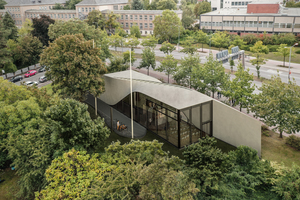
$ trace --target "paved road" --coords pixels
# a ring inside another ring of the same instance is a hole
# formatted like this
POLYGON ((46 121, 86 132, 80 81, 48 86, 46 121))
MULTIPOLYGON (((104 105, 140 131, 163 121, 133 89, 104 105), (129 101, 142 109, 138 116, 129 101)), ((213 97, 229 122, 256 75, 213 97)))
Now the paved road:
MULTIPOLYGON (((268 60, 264 66, 263 64, 260 70, 260 75, 265 78, 270 79, 272 75, 276 75, 278 70, 283 82, 288 82, 288 68, 278 67, 278 65, 282 65, 283 63, 282 61, 268 60)), ((300 85, 300 64, 292 63, 291 64, 291 78, 295 78, 297 84, 300 85)), ((257 75, 257 71, 255 67, 249 62, 249 60, 254 58, 248 56, 245 60, 245 68, 249 68, 250 72, 251 74, 252 72, 255 76, 257 75)), ((205 53, 199 52, 199 54, 201 59, 201 63, 206 63, 209 50, 210 49, 204 49, 205 53)), ((180 59, 187 55, 185 54, 177 51, 177 50, 172 52, 173 58, 180 59)), ((165 54, 159 50, 160 45, 156 45, 158 46, 154 49, 156 56, 163 57, 165 57, 165 54)), ((140 47, 135 49, 135 53, 140 54, 142 53, 142 47, 140 47)), ((230 67, 229 63, 222 64, 226 69, 230 69, 230 67)), ((219 51, 216 50, 211 50, 215 58, 215 54, 219 51)), ((130 50, 127 48, 123 48, 123 52, 124 51, 130 50)), ((117 51, 122 51, 122 48, 117 48, 117 51)), ((238 61, 236 59, 235 62, 237 66, 238 61)), ((113 48, 111 48, 111 50, 116 50, 113 48)), ((288 66, 288 62, 286 62, 287 67, 288 66)), ((203 49, 198 49, 199 51, 203 49)), ((236 70, 235 66, 234 69, 236 70)))
MULTIPOLYGON (((38 82, 39 84, 38 85, 39 88, 44 86, 50 83, 48 82, 50 81, 47 81, 43 83, 39 83, 39 78, 40 78, 40 77, 45 75, 45 72, 41 72, 39 73, 37 69, 37 73, 38 72, 36 75, 26 78, 22 78, 24 79, 21 81, 16 82, 16 83, 14 84, 19 85, 23 82, 30 81, 34 81, 38 82)), ((23 75, 19 75, 22 76, 24 77, 24 74, 21 74, 23 75)))

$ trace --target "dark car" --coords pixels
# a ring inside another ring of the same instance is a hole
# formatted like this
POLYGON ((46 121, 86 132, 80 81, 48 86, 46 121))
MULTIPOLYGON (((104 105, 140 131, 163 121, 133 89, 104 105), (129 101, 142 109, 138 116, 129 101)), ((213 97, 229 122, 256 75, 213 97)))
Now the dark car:
POLYGON ((46 66, 45 65, 41 67, 38 71, 38 72, 42 72, 46 71, 46 66))
POLYGON ((10 82, 13 82, 14 83, 19 81, 23 79, 23 77, 21 76, 14 76, 16 77, 12 77, 10 80, 10 82))
POLYGON ((39 78, 39 82, 42 83, 47 81, 47 77, 46 76, 42 76, 39 78))

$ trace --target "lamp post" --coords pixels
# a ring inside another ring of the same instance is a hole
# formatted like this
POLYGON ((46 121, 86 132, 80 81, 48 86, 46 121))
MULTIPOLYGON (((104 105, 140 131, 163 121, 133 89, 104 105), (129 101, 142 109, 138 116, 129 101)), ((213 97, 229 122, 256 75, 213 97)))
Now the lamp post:
POLYGON ((177 49, 179 52, 179 48, 180 34, 180 26, 178 24, 178 40, 177 49))
POLYGON ((298 45, 298 43, 295 43, 293 46, 289 47, 284 47, 286 48, 290 48, 289 61, 289 68, 288 77, 288 81, 290 81, 290 74, 291 74, 290 70, 291 56, 291 51, 293 47, 298 45))

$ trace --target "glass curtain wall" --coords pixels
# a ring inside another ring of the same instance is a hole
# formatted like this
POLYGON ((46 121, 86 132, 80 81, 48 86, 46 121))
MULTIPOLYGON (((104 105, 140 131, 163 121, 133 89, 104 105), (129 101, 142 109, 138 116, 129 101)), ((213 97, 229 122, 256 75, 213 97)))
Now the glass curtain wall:
MULTIPOLYGON (((196 142, 198 142, 199 138, 204 137, 208 135, 212 136, 212 101, 211 101, 187 108, 182 110, 178 110, 170 106, 150 97, 145 95, 141 93, 133 93, 133 114, 134 120, 154 133, 163 138, 174 145, 180 148, 196 142)), ((130 117, 130 94, 121 101, 115 105, 113 107, 127 116, 130 117)))

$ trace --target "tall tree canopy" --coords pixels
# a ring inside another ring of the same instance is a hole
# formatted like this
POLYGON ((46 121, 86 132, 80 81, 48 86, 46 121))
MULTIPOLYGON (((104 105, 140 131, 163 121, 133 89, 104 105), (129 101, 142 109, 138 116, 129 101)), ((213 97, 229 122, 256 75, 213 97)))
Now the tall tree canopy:
MULTIPOLYGON (((12 62, 11 54, 10 53, 7 47, 7 40, 9 32, 9 30, 6 30, 2 21, 1 19, 0 22, 0 69, 3 69, 5 64, 11 62, 12 62)), ((3 72, 1 71, 0 71, 1 74, 3 72)))
POLYGON ((0 9, 5 9, 4 5, 7 4, 6 1, 2 0, 0 0, 0 9))
POLYGON ((55 20, 51 19, 50 17, 45 15, 41 15, 40 17, 34 18, 32 19, 33 27, 34 28, 31 33, 32 33, 33 36, 35 36, 42 42, 43 46, 47 46, 50 44, 48 43, 54 40, 52 39, 51 41, 48 34, 49 28, 50 25, 55 23, 55 20))
POLYGON ((137 38, 141 38, 141 35, 139 26, 136 24, 135 24, 131 27, 130 28, 130 35, 136 37, 137 38))
POLYGON ((8 35, 7 34, 7 39, 11 39, 13 40, 17 39, 18 35, 18 28, 16 26, 14 21, 11 16, 8 12, 6 12, 2 20, 4 25, 5 29, 10 31, 8 35))
POLYGON ((196 17, 200 16, 200 15, 211 11, 211 3, 206 1, 202 1, 202 2, 197 3, 194 8, 194 13, 196 17))
POLYGON ((31 32, 34 28, 32 27, 33 25, 32 21, 30 19, 26 18, 22 25, 21 29, 18 30, 19 37, 20 36, 24 36, 30 34, 31 34, 31 32))
POLYGON ((153 0, 149 6, 150 9, 153 10, 175 10, 177 9, 176 4, 177 3, 173 0, 154 0, 154 2, 153 0))
POLYGON ((295 81, 290 81, 289 84, 283 83, 279 75, 275 76, 272 76, 271 80, 263 83, 261 88, 258 89, 262 91, 254 98, 254 103, 251 109, 251 111, 255 113, 255 117, 258 117, 265 123, 269 126, 274 127, 274 130, 278 130, 282 139, 283 131, 290 134, 296 132, 300 130, 300 125, 299 121, 300 117, 300 88, 295 81))
POLYGON ((65 22, 58 20, 53 24, 49 26, 49 38, 53 40, 61 36, 69 34, 83 34, 84 38, 87 40, 94 40, 95 44, 96 47, 100 47, 101 48, 101 52, 100 56, 103 61, 111 55, 109 49, 109 40, 106 31, 103 31, 99 29, 95 29, 93 26, 89 26, 86 22, 79 20, 69 20, 65 22))
POLYGON ((161 16, 160 15, 156 16, 153 22, 154 24, 154 35, 158 38, 163 41, 167 40, 168 42, 171 38, 175 37, 179 37, 178 36, 183 30, 180 19, 175 12, 168 10, 164 10, 161 16))
POLYGON ((93 48, 93 40, 86 41, 81 33, 76 35, 68 35, 62 36, 57 39, 46 48, 41 55, 40 63, 50 67, 50 69, 46 74, 53 82, 53 90, 61 94, 83 101, 88 93, 89 92, 98 97, 104 90, 104 81, 101 75, 105 73, 106 69, 104 64, 101 60, 101 51, 98 47, 93 48))
POLYGON ((138 65, 139 70, 140 68, 144 68, 148 69, 148 76, 149 74, 149 70, 151 66, 154 70, 156 66, 155 56, 155 52, 149 47, 145 47, 147 48, 143 49, 142 57, 142 61, 140 65, 139 67, 138 65))
POLYGON ((9 40, 7 44, 10 51, 12 52, 13 62, 17 67, 19 69, 30 66, 31 65, 36 64, 39 62, 41 51, 42 53, 43 46, 42 44, 37 37, 33 37, 32 35, 26 35, 22 37, 19 37, 16 41, 12 40, 9 40))
POLYGON ((229 44, 230 40, 229 36, 226 31, 218 31, 216 32, 212 35, 211 40, 214 46, 219 48, 220 51, 221 47, 223 47, 227 48, 229 44))
POLYGON ((98 28, 104 29, 105 27, 105 19, 101 12, 98 10, 94 10, 90 12, 89 11, 86 21, 90 26, 95 26, 95 28, 96 28, 100 27, 98 28))
POLYGON ((144 7, 142 2, 139 0, 133 0, 131 4, 131 9, 134 10, 143 10, 144 7))

